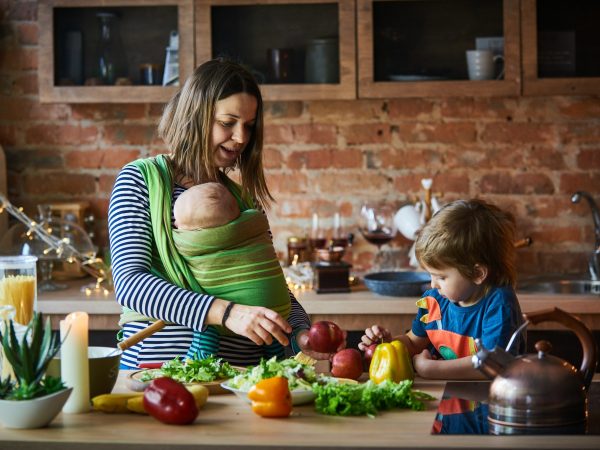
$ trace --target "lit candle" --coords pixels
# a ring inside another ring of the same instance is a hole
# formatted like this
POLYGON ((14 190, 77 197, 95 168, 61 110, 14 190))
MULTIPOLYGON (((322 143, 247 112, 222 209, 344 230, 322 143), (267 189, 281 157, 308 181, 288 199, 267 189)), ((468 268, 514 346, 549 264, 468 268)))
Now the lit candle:
POLYGON ((312 237, 317 239, 318 235, 319 219, 317 214, 315 213, 313 213, 312 218, 312 237))
POLYGON ((68 413, 79 413, 88 412, 90 408, 89 377, 88 348, 88 314, 84 312, 75 312, 68 315, 64 320, 60 321, 60 335, 62 343, 61 350, 61 377, 66 386, 74 388, 63 408, 63 412, 68 413))
POLYGON ((340 214, 336 212, 334 216, 334 237, 339 237, 340 231, 340 214))

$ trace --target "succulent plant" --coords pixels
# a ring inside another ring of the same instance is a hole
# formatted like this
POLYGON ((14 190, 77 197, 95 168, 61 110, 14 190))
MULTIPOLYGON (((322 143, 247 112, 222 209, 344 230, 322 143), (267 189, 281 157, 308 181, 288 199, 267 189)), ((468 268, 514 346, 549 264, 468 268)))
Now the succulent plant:
POLYGON ((12 319, 6 323, 4 334, 0 333, 0 339, 5 357, 11 365, 15 378, 11 385, 9 380, 1 380, 0 387, 4 397, 18 400, 34 398, 61 390, 64 386, 61 381, 52 377, 44 377, 49 363, 58 352, 61 344, 59 338, 53 334, 49 319, 44 324, 42 313, 35 313, 27 327, 21 341, 17 338, 12 319))

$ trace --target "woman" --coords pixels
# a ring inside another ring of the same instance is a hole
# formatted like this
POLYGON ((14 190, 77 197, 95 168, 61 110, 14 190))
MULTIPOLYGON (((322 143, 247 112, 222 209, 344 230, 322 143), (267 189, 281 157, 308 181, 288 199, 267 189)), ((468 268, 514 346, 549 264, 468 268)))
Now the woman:
POLYGON ((291 310, 288 323, 278 313, 263 307, 237 304, 202 293, 177 278, 177 270, 186 270, 177 265, 178 254, 169 246, 173 220, 172 205, 182 192, 193 185, 209 182, 221 182, 231 190, 232 183, 224 174, 235 167, 240 171, 241 197, 251 199, 260 207, 266 207, 273 198, 267 189, 262 165, 263 105, 259 87, 249 72, 239 65, 229 61, 211 60, 199 66, 181 89, 166 106, 159 125, 159 134, 169 147, 170 154, 152 159, 137 161, 124 167, 117 177, 110 200, 108 220, 112 265, 116 296, 124 311, 121 318, 123 339, 150 325, 152 318, 167 321, 167 326, 123 353, 122 368, 134 369, 143 364, 161 362, 186 354, 191 343, 194 330, 205 332, 210 325, 222 325, 233 332, 234 336, 221 336, 218 355, 233 364, 243 365, 256 364, 260 358, 259 346, 272 344, 274 340, 285 346, 291 345, 293 351, 303 351, 322 360, 330 355, 312 353, 308 345, 307 330, 310 326, 309 317, 290 292, 291 310), (159 161, 166 168, 161 177, 153 176, 145 171, 148 161, 159 161), (167 212, 168 220, 161 222, 160 214, 154 214, 157 205, 167 212))

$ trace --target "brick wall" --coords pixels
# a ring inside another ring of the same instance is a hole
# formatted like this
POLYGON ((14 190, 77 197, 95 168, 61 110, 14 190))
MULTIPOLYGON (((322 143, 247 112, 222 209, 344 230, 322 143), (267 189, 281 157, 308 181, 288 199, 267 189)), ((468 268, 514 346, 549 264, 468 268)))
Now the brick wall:
MULTIPOLYGON (((596 97, 555 96, 540 98, 499 98, 405 99, 297 102, 273 102, 266 104, 266 164, 269 186, 278 201, 269 212, 277 249, 285 254, 286 237, 309 230, 313 210, 320 214, 330 229, 334 212, 340 211, 346 231, 355 231, 356 219, 362 201, 385 200, 398 207, 420 194, 420 179, 434 177, 434 190, 443 192, 443 201, 476 196, 483 197, 513 211, 517 216, 519 237, 532 236, 534 245, 518 251, 521 271, 529 273, 585 271, 587 254, 591 251, 594 240, 592 218, 587 204, 571 205, 570 196, 578 189, 590 191, 600 202, 600 100, 596 97)), ((107 245, 106 220, 109 192, 119 168, 131 160, 165 151, 154 130, 163 106, 154 104, 106 105, 39 104, 37 92, 38 30, 36 2, 0 0, 0 141, 7 155, 10 200, 32 212, 36 203, 88 199, 98 220, 98 244, 107 245)), ((374 249, 358 236, 351 256, 357 269, 369 267, 374 249)), ((399 236, 393 243, 394 254, 400 265, 406 265, 410 242, 399 236)))

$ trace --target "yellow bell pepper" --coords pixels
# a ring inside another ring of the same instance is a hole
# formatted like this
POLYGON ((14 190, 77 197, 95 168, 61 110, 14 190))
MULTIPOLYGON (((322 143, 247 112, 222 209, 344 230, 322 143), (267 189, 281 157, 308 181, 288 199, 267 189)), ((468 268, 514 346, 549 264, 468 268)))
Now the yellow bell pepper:
POLYGON ((397 383, 405 379, 414 380, 414 373, 410 356, 405 346, 401 341, 396 340, 389 343, 382 343, 377 346, 373 355, 369 369, 369 376, 370 380, 377 384, 385 380, 389 380, 397 383))

